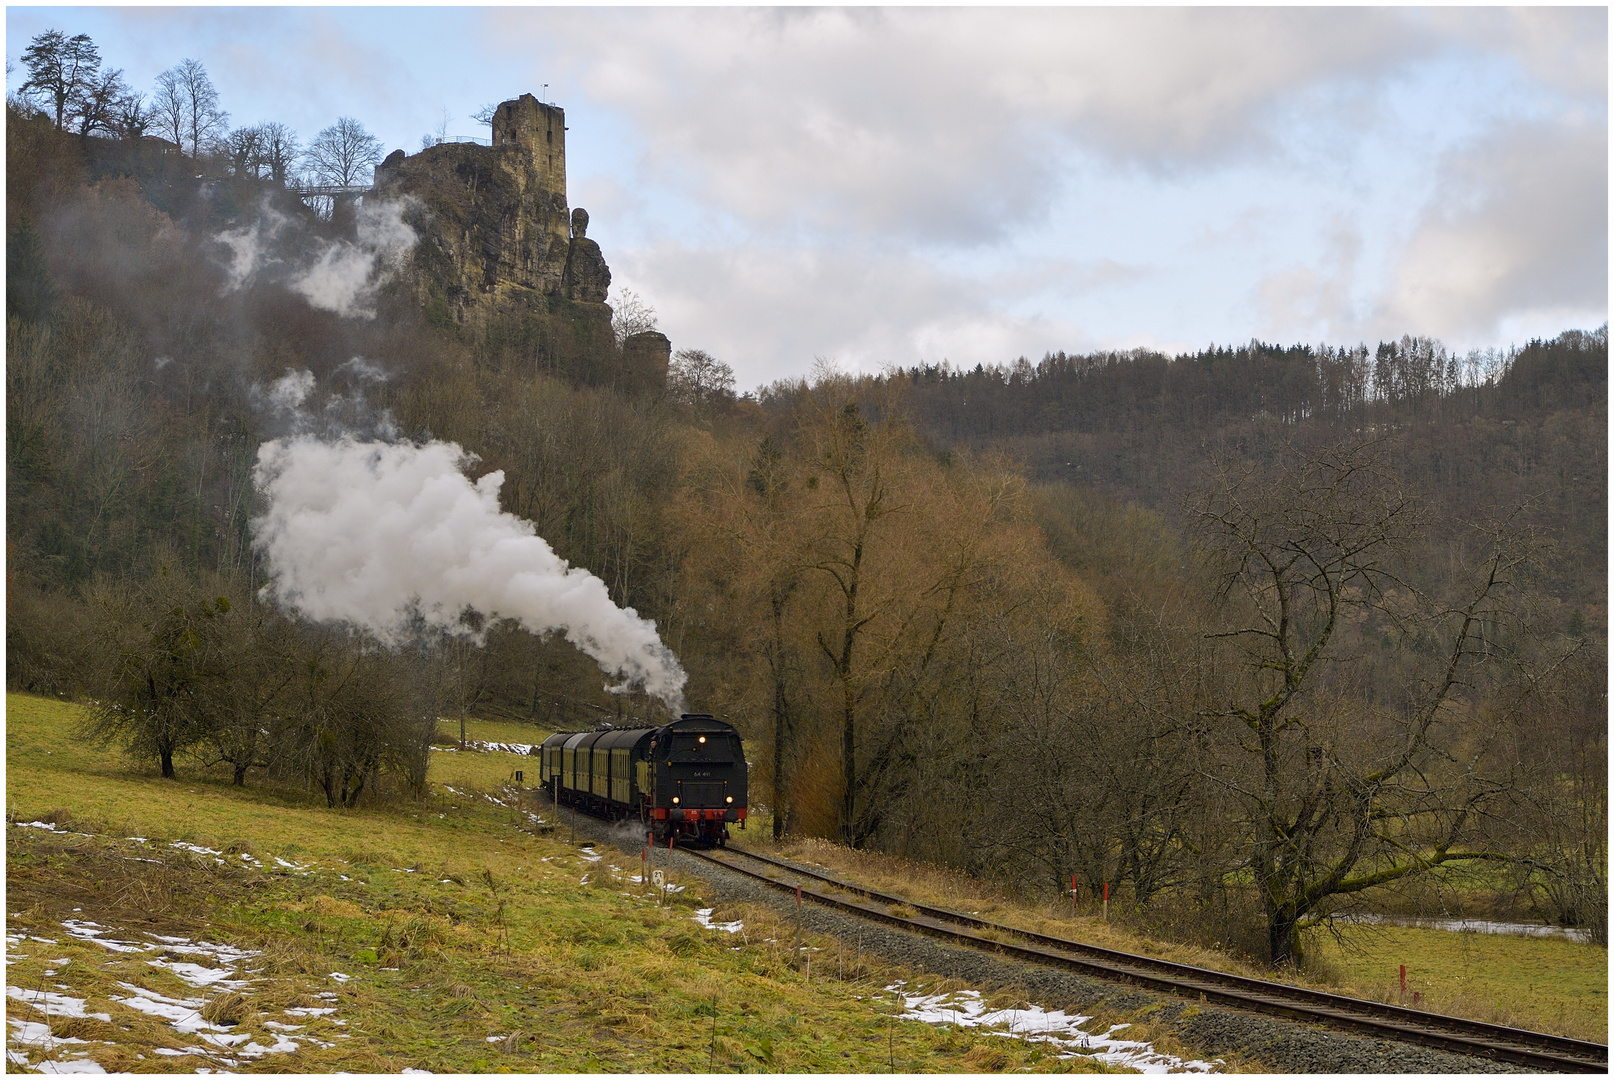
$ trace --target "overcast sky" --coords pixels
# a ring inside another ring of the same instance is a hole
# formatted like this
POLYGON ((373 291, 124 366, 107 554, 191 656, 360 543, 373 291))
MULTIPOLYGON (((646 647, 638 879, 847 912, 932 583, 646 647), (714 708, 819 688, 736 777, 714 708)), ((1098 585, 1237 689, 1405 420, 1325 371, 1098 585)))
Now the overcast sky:
POLYGON ((203 61, 236 125, 280 119, 306 139, 343 114, 360 119, 391 148, 418 149, 422 133, 487 134, 469 115, 485 104, 533 92, 567 110, 570 204, 587 208, 615 280, 652 303, 676 348, 701 347, 734 365, 743 387, 807 371, 819 356, 852 370, 947 360, 958 366, 1138 344, 1178 350, 1251 340, 1345 344, 1425 333, 1460 348, 1502 345, 1607 321, 1607 9, 1088 8, 1084 9, 112 8, 8 8, 7 57, 47 27, 88 34, 139 89, 184 56, 203 61))

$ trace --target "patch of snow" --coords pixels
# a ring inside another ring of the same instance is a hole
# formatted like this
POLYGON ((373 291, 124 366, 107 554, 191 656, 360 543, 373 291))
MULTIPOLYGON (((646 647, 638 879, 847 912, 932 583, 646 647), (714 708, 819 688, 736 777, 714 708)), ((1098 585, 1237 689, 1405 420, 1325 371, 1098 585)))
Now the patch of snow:
POLYGON ((329 977, 341 984, 345 983, 350 980, 353 976, 343 973, 337 972, 329 973, 329 977))
POLYGON ((250 986, 250 980, 236 979, 231 978, 236 973, 233 969, 210 968, 188 962, 167 960, 159 958, 147 961, 148 965, 168 970, 194 988, 203 989, 214 987, 239 991, 246 989, 250 986))
POLYGON ((33 1067, 39 1072, 45 1074, 105 1074, 105 1069, 94 1061, 86 1057, 80 1057, 62 1061, 45 1060, 33 1067))
POLYGON ((592 846, 584 846, 580 852, 580 857, 589 862, 597 862, 601 861, 603 857, 593 851, 592 846))
POLYGON ((223 963, 236 964, 259 957, 261 952, 254 950, 244 950, 225 944, 210 942, 200 942, 180 936, 172 936, 147 934, 155 940, 161 942, 175 952, 207 956, 223 963))
POLYGON ((711 918, 714 908, 703 908, 696 911, 692 919, 707 929, 725 931, 731 933, 738 933, 743 927, 743 921, 737 921, 718 923, 714 923, 711 918))
POLYGON ((89 1045, 88 1041, 72 1037, 53 1036, 47 1023, 17 1019, 8 1017, 8 1023, 16 1029, 10 1035, 10 1041, 20 1045, 43 1047, 48 1049, 63 1045, 75 1044, 89 1045))
POLYGON ((284 1009, 285 1014, 296 1017, 318 1017, 328 1015, 337 1011, 336 1007, 301 1007, 284 1009))
POLYGON ((6 996, 30 1005, 37 1010, 49 1016, 88 1017, 110 1022, 110 1015, 105 1013, 86 1013, 84 1000, 49 991, 26 990, 8 985, 6 989, 6 996))
POLYGON ((175 841, 170 844, 170 848, 189 851, 196 854, 219 856, 223 854, 223 852, 182 841, 175 841))
POLYGON ((181 999, 170 998, 128 983, 120 982, 119 986, 130 992, 132 996, 111 999, 137 1010, 169 1021, 171 1026, 182 1033, 225 1032, 227 1028, 207 1021, 202 1018, 199 1011, 205 1003, 203 998, 181 999))
POLYGON ((108 933, 107 929, 92 921, 68 919, 60 924, 71 935, 82 940, 90 941, 116 952, 130 953, 151 951, 158 946, 102 938, 101 935, 108 933))
POLYGON ((979 991, 969 990, 937 995, 909 994, 902 989, 905 984, 899 983, 884 988, 891 993, 901 993, 904 1004, 903 1019, 960 1027, 1007 1028, 993 1034, 1056 1046, 1061 1059, 1081 1056, 1146 1073, 1189 1072, 1212 1073, 1219 1062, 1187 1061, 1157 1051, 1147 1042, 1116 1039, 1111 1036, 1132 1025, 1114 1024, 1102 1034, 1089 1034, 1080 1028, 1093 1017, 1069 1014, 1032 1005, 1024 1009, 987 1010, 979 991))

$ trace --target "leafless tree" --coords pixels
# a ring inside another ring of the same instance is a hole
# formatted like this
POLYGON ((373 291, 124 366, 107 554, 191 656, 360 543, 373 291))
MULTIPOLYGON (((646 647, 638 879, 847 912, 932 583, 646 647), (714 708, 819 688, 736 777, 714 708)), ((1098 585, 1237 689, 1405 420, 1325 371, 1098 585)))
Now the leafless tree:
POLYGON ((260 133, 260 153, 262 165, 268 169, 271 179, 280 184, 285 185, 301 152, 294 132, 283 123, 272 121, 257 126, 260 133))
POLYGON ((1419 502, 1390 469, 1381 446, 1361 443, 1310 451, 1291 448, 1275 475, 1221 471, 1210 491, 1190 506, 1218 563, 1226 626, 1216 637, 1236 649, 1243 676, 1205 716, 1217 750, 1208 766, 1211 778, 1236 796, 1243 809, 1248 865, 1263 904, 1271 959, 1278 964, 1293 959, 1295 930, 1330 912, 1329 902, 1455 861, 1503 857, 1471 843, 1481 834, 1487 801, 1514 782, 1506 762, 1496 763, 1489 754, 1503 726, 1474 696, 1476 674, 1499 659, 1498 644, 1483 633, 1510 618, 1504 603, 1531 551, 1504 528, 1491 529, 1464 594, 1445 600, 1407 580, 1398 559, 1421 531, 1419 502), (1388 660, 1374 652, 1381 638, 1403 646, 1388 660))
POLYGON ((121 69, 107 69, 98 73, 87 83, 78 99, 74 119, 78 134, 84 138, 97 131, 115 134, 119 133, 119 119, 123 115, 126 101, 130 95, 130 89, 123 80, 121 69))
POLYGON ((188 58, 159 75, 152 105, 153 126, 191 156, 196 158, 226 127, 230 114, 218 108, 218 95, 202 62, 188 58))
POLYGON ((302 155, 313 175, 323 184, 346 187, 359 185, 382 157, 380 140, 372 134, 357 120, 350 117, 342 117, 333 125, 321 130, 302 155))
POLYGON ((702 350, 686 349, 672 354, 667 380, 668 392, 674 399, 690 405, 701 406, 724 400, 732 400, 735 377, 732 367, 702 350))
POLYGON ((121 139, 138 142, 145 134, 152 121, 152 114, 146 103, 143 95, 130 91, 117 101, 112 117, 112 130, 121 139))
POLYGON ((63 130, 87 91, 99 79, 101 59, 97 47, 87 35, 80 34, 69 37, 59 30, 51 29, 35 37, 21 57, 29 75, 18 91, 23 98, 44 101, 58 130, 63 130))
POLYGON ((250 126, 236 129, 227 136, 225 143, 234 176, 252 175, 256 179, 264 162, 264 133, 260 126, 250 126))
POLYGON ((657 317, 654 307, 637 294, 628 289, 620 289, 615 295, 611 303, 613 311, 612 328, 619 346, 629 338, 637 334, 655 330, 657 326, 657 317))

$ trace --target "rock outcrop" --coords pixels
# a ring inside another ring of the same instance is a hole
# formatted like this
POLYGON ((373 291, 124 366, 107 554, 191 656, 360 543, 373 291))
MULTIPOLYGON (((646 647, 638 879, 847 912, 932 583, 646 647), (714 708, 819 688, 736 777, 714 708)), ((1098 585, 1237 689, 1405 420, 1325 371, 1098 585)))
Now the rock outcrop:
POLYGON ((567 207, 564 112, 529 95, 500 104, 493 115, 491 146, 468 142, 443 142, 412 155, 396 150, 376 169, 375 188, 379 198, 415 197, 421 206, 416 264, 433 287, 440 290, 457 321, 462 321, 490 297, 514 289, 594 303, 604 302, 611 275, 597 244, 586 238, 587 212, 570 213, 567 207), (583 223, 574 236, 573 218, 583 223))
POLYGON ((611 273, 596 242, 585 237, 589 219, 586 209, 576 208, 571 215, 571 242, 562 280, 561 291, 567 297, 576 301, 603 303, 608 295, 611 273))

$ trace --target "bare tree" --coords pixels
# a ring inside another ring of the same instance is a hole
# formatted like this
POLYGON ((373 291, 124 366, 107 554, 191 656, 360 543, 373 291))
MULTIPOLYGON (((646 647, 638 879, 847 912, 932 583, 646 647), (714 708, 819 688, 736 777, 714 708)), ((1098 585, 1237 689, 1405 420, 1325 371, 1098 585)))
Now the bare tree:
POLYGON ((735 377, 732 367, 702 350, 690 349, 675 352, 669 366, 667 382, 669 394, 675 399, 691 405, 705 405, 724 400, 732 400, 735 377))
POLYGON ((619 289, 612 301, 611 306, 613 310, 612 329, 619 346, 629 338, 637 334, 655 330, 657 326, 657 317, 654 307, 637 294, 627 289, 619 289))
POLYGON ((79 136, 86 137, 97 131, 115 134, 119 133, 119 119, 123 114, 125 102, 131 90, 123 80, 121 69, 107 69, 98 73, 87 83, 78 99, 74 117, 79 136))
POLYGON ((145 102, 143 95, 130 91, 118 100, 112 115, 112 130, 119 138, 136 142, 143 138, 152 120, 152 114, 145 102))
POLYGON ((24 97, 45 102, 58 130, 63 130, 88 89, 98 81, 101 60, 97 47, 87 35, 81 34, 70 37, 58 30, 51 29, 35 37, 21 57, 29 75, 18 92, 24 97))
POLYGON ((304 160, 316 178, 323 184, 346 187, 359 185, 382 157, 382 143, 358 121, 350 117, 342 117, 333 125, 322 130, 309 145, 304 154, 304 160))
POLYGON ((232 606, 224 596, 209 597, 205 589, 164 565, 148 580, 129 587, 103 586, 96 597, 102 652, 108 666, 99 680, 98 695, 82 733, 98 741, 121 741, 132 756, 158 759, 163 778, 173 778, 175 754, 201 742, 206 736, 227 673, 224 640, 232 606))
POLYGON ((1219 562, 1227 628, 1215 636, 1239 650, 1243 676, 1209 714, 1219 754, 1210 765, 1211 778, 1234 793, 1244 812, 1248 860, 1264 910, 1271 959, 1284 964, 1293 958, 1295 930, 1330 912, 1329 902, 1454 861, 1503 858, 1495 852, 1469 846, 1483 824, 1485 802, 1512 784, 1507 764, 1496 765, 1488 755, 1503 726, 1472 697, 1477 671, 1498 659, 1498 644, 1482 634, 1508 617, 1501 601, 1530 552, 1502 529, 1493 529, 1465 596, 1444 602, 1415 586, 1398 569, 1399 555, 1422 531, 1417 501, 1388 467, 1381 446, 1355 444, 1309 452, 1292 449, 1275 477, 1220 472, 1212 490, 1191 505, 1219 562), (1382 639, 1405 646, 1391 653, 1377 647, 1382 639))
POLYGON ((283 185, 287 183, 291 170, 301 153, 295 133, 283 123, 272 121, 259 125, 261 162, 275 182, 283 185))
POLYGON ((193 157, 198 156, 226 127, 230 114, 218 108, 218 95, 202 63, 194 59, 185 59, 159 76, 152 104, 153 124, 160 132, 193 157))
POLYGON ((225 143, 233 174, 237 176, 251 175, 255 178, 259 176, 261 167, 264 163, 264 133, 259 125, 235 129, 226 137, 225 143))

